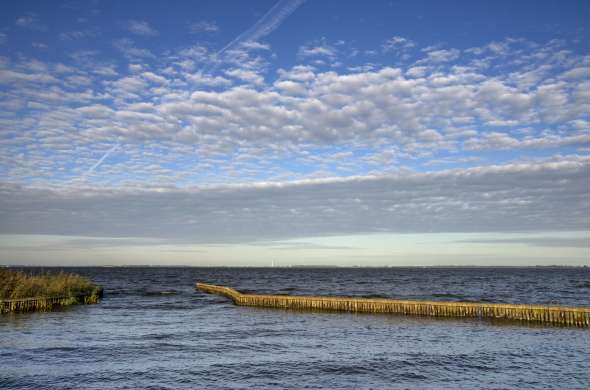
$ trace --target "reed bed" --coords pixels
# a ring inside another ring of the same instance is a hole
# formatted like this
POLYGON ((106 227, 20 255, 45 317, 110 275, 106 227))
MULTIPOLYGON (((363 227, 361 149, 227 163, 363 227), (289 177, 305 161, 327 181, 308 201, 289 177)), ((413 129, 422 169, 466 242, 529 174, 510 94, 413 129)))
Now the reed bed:
POLYGON ((411 315, 442 317, 465 317, 485 319, 500 319, 551 325, 590 327, 590 308, 537 305, 473 303, 467 302, 423 301, 413 300, 373 299, 345 297, 304 296, 243 294, 231 288, 203 283, 197 283, 196 288, 205 292, 225 296, 231 299, 237 305, 288 309, 377 313, 389 313, 411 315))
POLYGON ((0 313, 30 311, 45 311, 50 310, 57 306, 63 306, 75 304, 82 304, 98 303, 102 295, 102 288, 94 284, 87 279, 76 274, 66 273, 33 275, 7 269, 0 269, 0 313))

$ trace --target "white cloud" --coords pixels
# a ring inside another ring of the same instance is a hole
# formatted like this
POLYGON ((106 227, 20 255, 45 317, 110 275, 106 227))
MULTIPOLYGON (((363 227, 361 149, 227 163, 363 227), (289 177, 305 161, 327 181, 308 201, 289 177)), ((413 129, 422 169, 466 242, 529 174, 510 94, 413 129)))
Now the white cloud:
POLYGON ((457 49, 442 49, 438 50, 432 50, 427 52, 427 58, 423 62, 437 63, 441 63, 448 62, 455 60, 460 56, 460 51, 457 49))
POLYGON ((322 45, 318 46, 302 46, 299 50, 298 55, 302 57, 323 56, 333 57, 336 53, 334 49, 326 45, 322 45))
POLYGON ((128 31, 136 35, 148 37, 155 36, 159 35, 159 32, 154 28, 146 21, 136 20, 130 20, 126 22, 125 26, 128 31))
POLYGON ((563 73, 561 76, 562 78, 575 80, 576 79, 582 79, 590 77, 590 67, 578 67, 563 73))
POLYGON ((33 42, 31 47, 42 50, 46 50, 48 49, 48 45, 44 43, 38 42, 33 42))
POLYGON ((248 41, 241 43, 239 46, 247 50, 270 50, 270 46, 269 44, 265 44, 257 41, 248 41))
POLYGON ((203 75, 199 73, 195 74, 187 74, 185 77, 192 83, 201 85, 205 85, 215 87, 227 87, 233 84, 231 81, 223 77, 219 76, 212 77, 203 75))
POLYGON ((294 94, 305 94, 307 91, 306 87, 304 84, 296 82, 289 80, 285 80, 281 81, 274 82, 274 86, 280 90, 287 92, 285 93, 294 94))
POLYGON ((262 85, 265 79, 255 72, 236 68, 225 71, 225 74, 232 77, 237 78, 246 82, 257 85, 262 85))
MULTIPOLYGON (((322 39, 315 40, 304 45, 299 48, 297 54, 297 58, 302 62, 308 62, 308 65, 321 66, 325 66, 327 65, 333 67, 342 65, 338 58, 341 54, 341 49, 346 44, 342 41, 338 41, 330 44, 326 38, 320 38, 322 39)), ((359 54, 355 52, 354 55, 359 54)))
POLYGON ((193 34, 204 33, 214 33, 219 31, 219 28, 217 24, 213 21, 207 21, 203 20, 201 21, 193 22, 188 25, 188 31, 193 34))
POLYGON ((45 31, 47 30, 47 26, 40 22, 38 15, 34 13, 29 13, 17 18, 15 22, 16 25, 23 28, 27 28, 32 30, 45 31))
POLYGON ((8 84, 13 83, 17 84, 22 82, 39 83, 48 83, 55 82, 58 80, 51 75, 43 72, 34 73, 14 71, 10 70, 0 70, 0 84, 8 84))
POLYGON ((136 47, 134 42, 130 39, 126 38, 121 38, 113 42, 113 46, 121 52, 124 56, 130 60, 134 60, 140 58, 155 58, 154 54, 149 50, 144 48, 140 48, 136 47))
POLYGON ((383 51, 387 52, 412 48, 416 46, 414 42, 406 38, 398 36, 393 36, 384 42, 382 46, 383 51))
POLYGON ((155 74, 152 72, 144 72, 143 74, 142 72, 142 77, 153 83, 164 85, 167 85, 171 82, 164 77, 160 75, 155 74))
POLYGON ((65 32, 61 32, 58 36, 59 39, 63 41, 72 41, 84 39, 88 38, 97 37, 99 34, 98 30, 94 29, 86 29, 88 30, 69 31, 65 32))
POLYGON ((113 65, 100 65, 91 69, 92 73, 105 77, 114 77, 118 76, 118 74, 113 65))
POLYGON ((207 48, 203 46, 197 45, 182 49, 178 54, 183 57, 187 57, 199 61, 203 61, 207 60, 210 54, 207 48))
POLYGON ((146 92, 148 84, 140 77, 130 76, 132 77, 126 77, 115 81, 111 84, 114 89, 114 93, 125 96, 126 95, 131 95, 135 96, 142 93, 146 92))
POLYGON ((316 76, 312 67, 301 65, 297 65, 292 68, 288 70, 283 69, 279 69, 278 72, 281 78, 297 81, 301 81, 305 82, 313 80, 316 76))

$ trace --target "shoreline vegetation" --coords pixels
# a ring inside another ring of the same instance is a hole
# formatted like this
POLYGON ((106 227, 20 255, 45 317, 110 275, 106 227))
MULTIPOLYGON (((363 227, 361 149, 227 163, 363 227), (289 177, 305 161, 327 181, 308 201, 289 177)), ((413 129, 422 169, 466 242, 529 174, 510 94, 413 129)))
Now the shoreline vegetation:
POLYGON ((23 272, 0 268, 0 313, 32 311, 47 311, 52 309, 56 306, 66 306, 76 304, 87 304, 98 303, 103 294, 103 289, 86 278, 76 274, 63 272, 34 275, 23 272))

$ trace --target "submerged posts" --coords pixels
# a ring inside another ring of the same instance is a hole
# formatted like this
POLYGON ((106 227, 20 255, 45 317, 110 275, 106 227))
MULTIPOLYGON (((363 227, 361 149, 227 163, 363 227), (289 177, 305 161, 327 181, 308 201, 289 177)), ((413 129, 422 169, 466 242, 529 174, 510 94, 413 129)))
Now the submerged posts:
POLYGON ((34 274, 0 267, 0 313, 35 311, 47 311, 56 306, 63 306, 84 303, 97 303, 103 297, 103 289, 86 278, 76 274, 60 272, 56 273, 46 273, 34 274))
POLYGON ((49 311, 58 306, 66 306, 74 304, 94 304, 99 302, 103 295, 103 288, 97 288, 90 293, 71 296, 36 297, 28 298, 4 299, 0 299, 0 314, 14 312, 47 311, 49 311))
POLYGON ((441 317, 465 317, 514 320, 544 324, 584 327, 590 327, 590 308, 585 308, 537 305, 473 303, 469 302, 455 302, 379 299, 343 297, 270 295, 248 294, 243 294, 231 288, 203 283, 197 283, 196 288, 204 292, 221 295, 231 299, 237 305, 289 309, 356 312, 373 313, 387 313, 441 317))

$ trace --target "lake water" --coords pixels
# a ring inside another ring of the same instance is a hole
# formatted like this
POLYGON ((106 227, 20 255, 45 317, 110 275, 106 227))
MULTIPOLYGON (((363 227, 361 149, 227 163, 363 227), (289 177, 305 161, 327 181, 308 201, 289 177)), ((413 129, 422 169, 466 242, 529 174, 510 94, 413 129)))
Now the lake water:
POLYGON ((507 389, 590 389, 590 329, 534 326, 472 319, 444 319, 387 315, 305 312, 238 307, 225 298, 194 291, 195 281, 228 285, 244 292, 361 296, 418 299, 558 304, 590 307, 590 268, 411 268, 357 269, 205 268, 97 268, 66 268, 65 270, 82 274, 105 287, 105 298, 99 305, 81 305, 46 313, 13 314, 0 316, 0 389, 192 389, 201 388, 246 389, 507 389))

